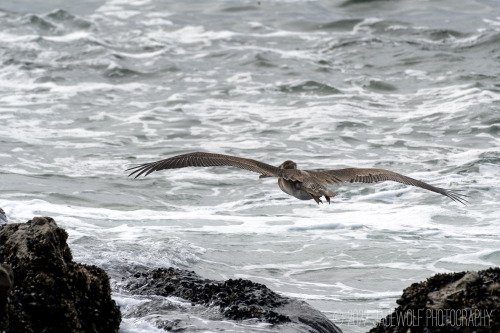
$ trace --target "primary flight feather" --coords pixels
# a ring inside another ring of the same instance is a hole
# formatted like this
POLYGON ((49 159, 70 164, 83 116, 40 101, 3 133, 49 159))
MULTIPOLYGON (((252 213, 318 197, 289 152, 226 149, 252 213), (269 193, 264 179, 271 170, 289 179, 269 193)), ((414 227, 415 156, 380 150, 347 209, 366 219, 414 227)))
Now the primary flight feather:
POLYGON ((128 175, 138 177, 142 175, 146 176, 155 171, 178 168, 193 167, 231 166, 259 173, 261 177, 277 177, 280 189, 286 193, 302 200, 314 199, 319 205, 322 195, 330 204, 330 199, 338 194, 327 189, 327 184, 333 184, 347 182, 374 183, 388 180, 418 187, 441 194, 459 203, 466 204, 465 196, 450 190, 433 186, 424 182, 387 170, 371 168, 350 168, 322 171, 303 170, 297 169, 297 163, 287 160, 277 167, 256 160, 226 155, 201 152, 194 152, 132 167, 126 170, 134 170, 128 175))

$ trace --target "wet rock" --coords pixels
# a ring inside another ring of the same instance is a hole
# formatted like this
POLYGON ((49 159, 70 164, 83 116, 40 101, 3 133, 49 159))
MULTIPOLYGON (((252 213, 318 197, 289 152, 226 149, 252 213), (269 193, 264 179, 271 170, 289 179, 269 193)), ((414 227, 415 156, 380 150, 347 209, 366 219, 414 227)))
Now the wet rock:
MULTIPOLYGON (((193 307, 200 306, 206 307, 208 312, 215 309, 222 315, 221 319, 244 320, 252 319, 284 327, 283 331, 306 332, 341 332, 339 328, 318 311, 313 309, 305 302, 285 297, 275 293, 264 285, 247 280, 240 279, 234 280, 218 281, 203 279, 194 272, 172 268, 162 268, 144 272, 137 273, 124 284, 131 293, 141 295, 174 296, 189 301, 193 307)), ((181 326, 179 322, 173 323, 168 322, 168 327, 173 325, 177 327, 181 326)))
POLYGON ((464 272, 448 274, 437 274, 424 282, 416 283, 405 289, 402 296, 397 302, 399 306, 393 313, 389 315, 370 331, 371 333, 392 332, 410 332, 415 333, 424 332, 429 333, 460 332, 467 333, 500 332, 500 268, 496 267, 477 272, 464 272))
POLYGON ((7 222, 7 218, 5 213, 3 209, 1 207, 0 209, 0 225, 8 223, 7 222))
MULTIPOLYGON (((7 224, 0 227, 0 262, 4 262, 12 268, 13 278, 12 288, 7 292, 6 315, 0 325, 5 332, 118 332, 121 317, 119 309, 110 296, 109 278, 103 270, 94 266, 79 264, 72 261, 72 254, 66 242, 67 234, 64 230, 58 227, 52 218, 36 217, 26 223, 7 224)), ((5 274, 0 271, 0 280, 7 281, 5 274)))

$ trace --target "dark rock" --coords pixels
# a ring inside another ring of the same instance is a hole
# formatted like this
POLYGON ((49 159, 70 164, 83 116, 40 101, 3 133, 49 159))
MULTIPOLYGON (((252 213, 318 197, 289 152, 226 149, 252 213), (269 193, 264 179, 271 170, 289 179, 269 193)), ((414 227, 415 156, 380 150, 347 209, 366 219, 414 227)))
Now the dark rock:
POLYGON ((10 266, 6 264, 0 264, 0 331, 3 331, 7 328, 8 318, 7 295, 13 285, 13 274, 12 270, 10 266))
MULTIPOLYGON (((8 320, 0 325, 5 332, 118 332, 121 317, 119 309, 110 296, 109 278, 103 270, 95 266, 84 265, 73 262, 71 252, 66 242, 67 234, 64 230, 58 227, 52 218, 36 217, 26 223, 7 224, 0 227, 0 261, 9 264, 13 272, 13 285, 8 293, 7 304, 8 320)), ((0 279, 5 280, 0 270, 0 279)))
POLYGON ((292 325, 295 332, 341 332, 339 328, 318 311, 310 307, 307 303, 279 295, 269 289, 265 285, 242 279, 219 281, 204 279, 193 272, 172 268, 162 268, 136 274, 125 283, 126 288, 134 294, 144 295, 171 296, 179 297, 190 302, 194 306, 202 305, 210 309, 217 309, 227 319, 237 320, 256 319, 260 321, 288 327, 292 325))
POLYGON ((393 313, 389 315, 370 331, 371 333, 390 332, 410 332, 415 333, 424 332, 429 333, 460 332, 467 333, 500 332, 500 268, 496 267, 477 272, 465 272, 446 274, 437 274, 423 282, 413 284, 404 290, 402 296, 397 302, 399 306, 393 313))
POLYGON ((5 213, 3 209, 1 207, 0 209, 0 225, 8 223, 7 222, 7 218, 5 213))

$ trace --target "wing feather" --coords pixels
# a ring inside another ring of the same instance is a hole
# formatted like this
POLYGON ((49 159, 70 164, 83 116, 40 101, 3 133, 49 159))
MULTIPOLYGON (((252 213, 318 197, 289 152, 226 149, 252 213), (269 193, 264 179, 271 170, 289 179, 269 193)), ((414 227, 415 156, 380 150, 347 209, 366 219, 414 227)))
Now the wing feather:
POLYGON ((447 189, 434 186, 426 183, 388 170, 369 168, 348 168, 344 169, 323 171, 308 171, 317 178, 329 184, 347 182, 374 183, 382 181, 393 181, 422 188, 445 196, 455 201, 465 205, 467 203, 466 196, 447 189))
POLYGON ((201 152, 195 152, 176 156, 153 162, 143 164, 129 168, 127 171, 134 170, 128 175, 131 176, 135 175, 136 178, 142 175, 147 176, 152 172, 167 169, 171 169, 189 167, 231 166, 259 173, 266 176, 278 177, 280 173, 280 169, 276 167, 259 161, 227 155, 201 152))

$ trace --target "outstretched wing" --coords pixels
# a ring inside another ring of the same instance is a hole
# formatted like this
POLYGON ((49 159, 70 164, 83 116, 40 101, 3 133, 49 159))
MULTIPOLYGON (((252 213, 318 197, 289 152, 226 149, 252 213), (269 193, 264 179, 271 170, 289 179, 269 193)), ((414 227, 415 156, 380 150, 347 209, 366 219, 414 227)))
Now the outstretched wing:
POLYGON ((308 171, 318 179, 330 184, 346 182, 374 183, 388 180, 418 187, 441 194, 455 201, 465 205, 467 201, 465 198, 466 196, 444 188, 436 187, 426 183, 388 170, 368 168, 347 168, 345 169, 323 171, 308 171))
POLYGON ((142 175, 146 176, 152 172, 167 169, 171 169, 189 167, 231 166, 259 173, 262 175, 274 177, 278 177, 280 169, 274 166, 251 159, 241 158, 228 155, 199 152, 195 152, 176 156, 154 162, 142 164, 128 169, 126 171, 135 170, 128 175, 131 176, 135 175, 136 178, 142 175))

